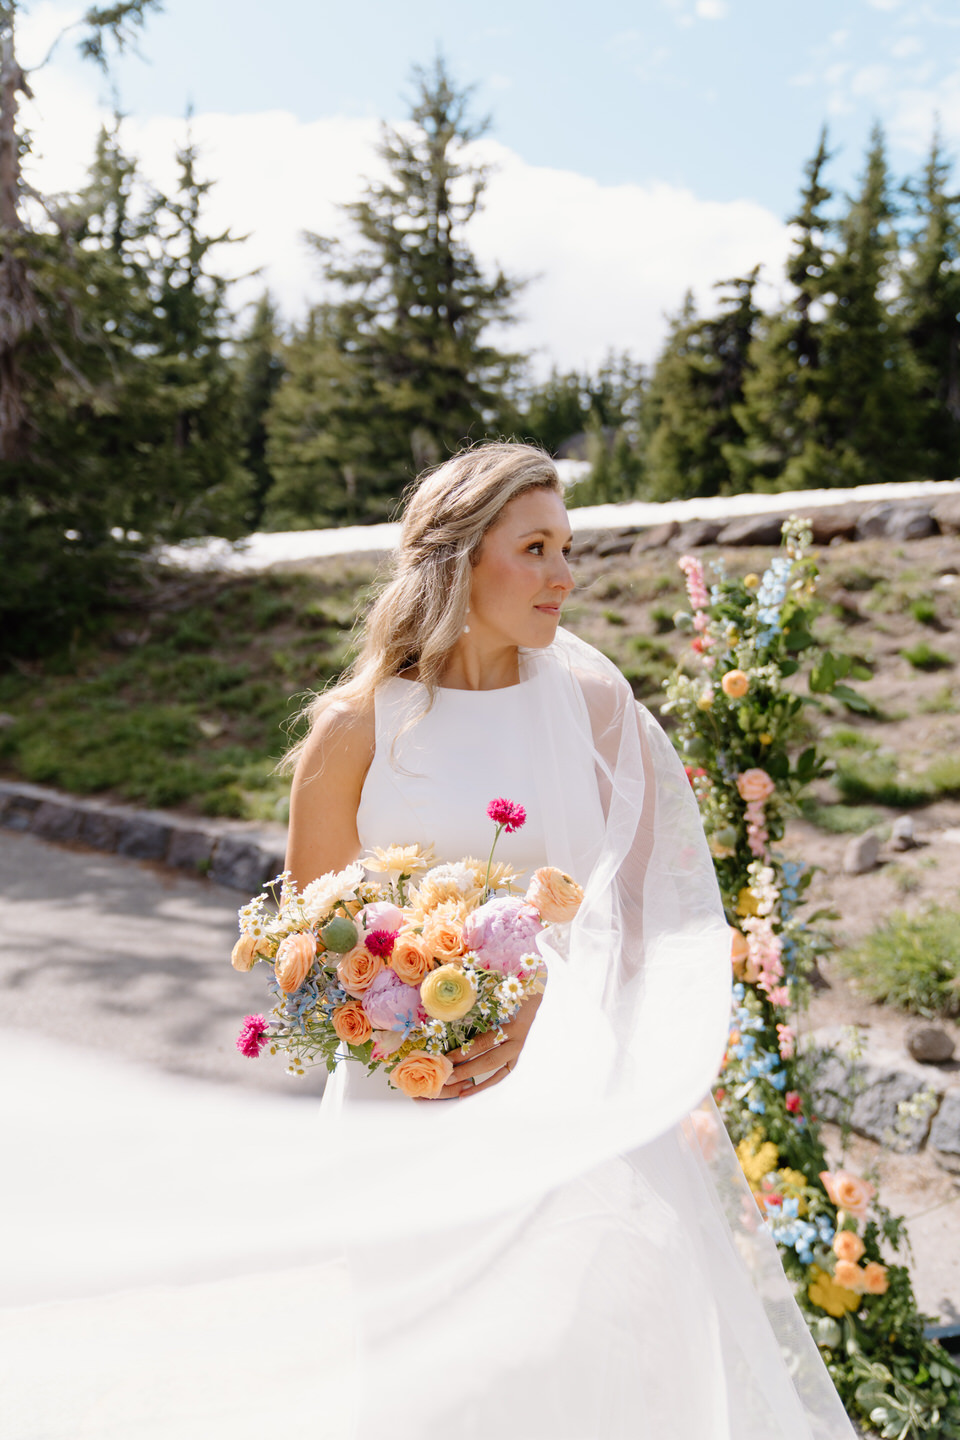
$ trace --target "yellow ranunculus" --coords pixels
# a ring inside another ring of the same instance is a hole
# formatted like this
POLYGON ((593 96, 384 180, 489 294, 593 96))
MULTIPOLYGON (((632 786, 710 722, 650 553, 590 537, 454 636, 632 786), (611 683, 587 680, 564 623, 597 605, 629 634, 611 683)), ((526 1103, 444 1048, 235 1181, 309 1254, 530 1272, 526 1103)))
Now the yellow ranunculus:
POLYGON ((808 1295, 812 1303, 823 1309, 836 1319, 841 1319, 846 1312, 858 1310, 862 1302, 860 1295, 836 1283, 833 1277, 814 1264, 812 1268, 813 1279, 808 1287, 808 1295))
POLYGON ((756 1189, 765 1175, 777 1168, 778 1152, 774 1143, 763 1139, 761 1130, 755 1129, 750 1136, 739 1143, 736 1148, 737 1156, 745 1176, 752 1189, 756 1189))
POLYGON ((421 1003, 430 1017, 445 1022, 452 1022, 463 1018, 472 1008, 476 1000, 476 990, 474 981, 460 965, 445 964, 428 974, 420 986, 421 1003))
POLYGON ((744 584, 747 589, 755 589, 759 587, 760 583, 760 576, 752 571, 744 577, 744 584))
POLYGON ((738 892, 736 912, 739 916, 747 916, 756 915, 758 911, 758 901, 750 887, 744 887, 738 892))

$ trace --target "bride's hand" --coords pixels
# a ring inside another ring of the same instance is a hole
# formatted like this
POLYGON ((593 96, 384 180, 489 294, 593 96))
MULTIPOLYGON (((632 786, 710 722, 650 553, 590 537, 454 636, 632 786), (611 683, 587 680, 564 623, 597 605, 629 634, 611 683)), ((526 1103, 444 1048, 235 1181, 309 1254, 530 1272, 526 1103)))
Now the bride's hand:
POLYGON ((454 1064, 454 1071, 437 1098, 447 1100, 475 1094, 498 1083, 508 1075, 520 1054, 542 998, 541 994, 534 994, 523 1001, 514 1019, 501 1027, 505 1039, 498 1043, 496 1038, 498 1031, 491 1031, 477 1037, 464 1047, 448 1052, 448 1057, 454 1064))

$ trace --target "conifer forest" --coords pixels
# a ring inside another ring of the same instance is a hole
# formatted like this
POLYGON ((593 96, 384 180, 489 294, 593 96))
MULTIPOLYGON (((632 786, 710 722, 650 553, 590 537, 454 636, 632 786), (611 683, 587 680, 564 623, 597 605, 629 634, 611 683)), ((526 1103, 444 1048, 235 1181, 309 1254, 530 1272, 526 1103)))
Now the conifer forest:
MULTIPOLYGON (((960 203, 949 157, 936 133, 919 174, 891 175, 881 128, 875 127, 852 195, 832 189, 830 139, 825 129, 798 182, 786 274, 771 279, 783 301, 772 311, 757 302, 760 271, 717 279, 715 302, 702 314, 688 294, 653 364, 613 352, 595 373, 570 371, 537 378, 528 357, 502 345, 528 278, 483 268, 471 246, 471 223, 483 203, 489 175, 471 147, 490 125, 439 59, 415 72, 409 121, 382 129, 384 174, 347 207, 347 239, 307 235, 327 297, 291 323, 266 292, 254 307, 235 308, 222 257, 243 238, 207 229, 204 204, 217 178, 207 173, 186 120, 173 193, 157 190, 125 148, 122 119, 102 129, 84 186, 72 195, 39 195, 25 179, 31 142, 20 113, 31 82, 17 61, 16 4, 0 3, 0 629, 6 654, 25 654, 83 626, 105 598, 131 582, 156 544, 190 537, 369 523, 392 518, 412 477, 470 440, 508 436, 591 461, 591 472, 569 495, 573 505, 637 498, 653 500, 955 476, 960 455, 960 203)), ((140 30, 157 0, 130 0, 88 12, 73 36, 92 65, 102 66, 140 30)))

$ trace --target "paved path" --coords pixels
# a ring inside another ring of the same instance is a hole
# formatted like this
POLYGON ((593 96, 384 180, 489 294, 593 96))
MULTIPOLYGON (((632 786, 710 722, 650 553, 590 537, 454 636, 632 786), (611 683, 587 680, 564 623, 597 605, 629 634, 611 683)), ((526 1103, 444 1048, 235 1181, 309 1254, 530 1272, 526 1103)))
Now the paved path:
POLYGON ((317 1070, 300 1081, 287 1076, 281 1059, 265 1055, 255 1062, 238 1054, 234 1043, 244 1013, 266 1011, 268 995, 264 978, 257 972, 240 976, 228 962, 237 931, 236 911, 243 898, 239 893, 147 863, 92 851, 49 844, 27 834, 0 829, 0 989, 3 1025, 52 1039, 95 1048, 174 1073, 291 1095, 316 1097, 322 1091, 323 1073, 317 1070))

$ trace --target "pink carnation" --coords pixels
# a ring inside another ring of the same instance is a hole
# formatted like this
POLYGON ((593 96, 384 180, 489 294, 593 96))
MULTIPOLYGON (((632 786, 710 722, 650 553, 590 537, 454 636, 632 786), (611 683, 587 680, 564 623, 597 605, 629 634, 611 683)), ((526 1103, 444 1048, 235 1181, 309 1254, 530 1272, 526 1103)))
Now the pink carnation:
POLYGON ((236 1046, 247 1058, 257 1058, 264 1047, 268 1042, 268 1023, 264 1015, 247 1015, 236 1041, 236 1046))
POLYGON ((537 953, 536 937, 544 927, 535 909, 523 900, 515 897, 500 897, 488 901, 468 915, 463 928, 463 942, 466 949, 475 952, 482 966, 506 974, 519 975, 523 968, 521 961, 523 957, 537 953))
POLYGON ((386 959, 392 954, 398 933, 382 929, 377 929, 371 931, 364 936, 364 945, 371 954, 386 959))
POLYGON ((508 834, 513 832, 522 827, 526 820, 526 812, 524 806, 503 798, 498 798, 490 802, 487 808, 488 817, 498 825, 503 827, 508 834))
POLYGON ((404 984, 391 969, 384 969, 377 975, 363 995, 362 1000, 363 1008, 374 1030, 403 1031, 427 1017, 421 1006, 419 987, 404 984))

